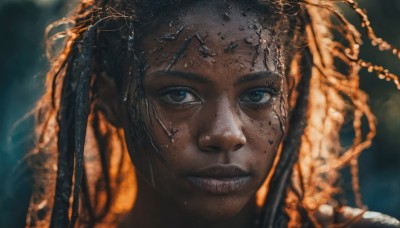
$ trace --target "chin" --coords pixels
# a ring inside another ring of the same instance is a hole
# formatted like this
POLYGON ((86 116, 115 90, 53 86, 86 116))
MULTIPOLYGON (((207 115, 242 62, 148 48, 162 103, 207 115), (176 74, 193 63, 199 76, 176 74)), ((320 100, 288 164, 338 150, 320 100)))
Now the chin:
POLYGON ((210 196, 205 199, 205 197, 200 197, 196 199, 192 200, 184 201, 183 206, 184 210, 188 212, 192 216, 205 221, 214 222, 222 221, 228 219, 230 219, 240 214, 240 213, 249 203, 251 197, 245 197, 231 196, 219 195, 217 196, 210 196))

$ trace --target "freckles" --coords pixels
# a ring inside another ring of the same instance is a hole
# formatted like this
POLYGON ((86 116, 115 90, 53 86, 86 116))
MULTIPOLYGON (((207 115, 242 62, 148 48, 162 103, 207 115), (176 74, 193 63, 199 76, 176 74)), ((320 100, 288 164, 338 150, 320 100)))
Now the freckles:
POLYGON ((275 155, 278 149, 280 143, 282 139, 283 133, 279 128, 280 123, 279 118, 275 113, 271 113, 270 117, 266 120, 262 121, 253 121, 255 120, 250 121, 253 129, 252 134, 248 137, 252 137, 254 139, 253 143, 256 145, 257 151, 262 151, 268 161, 273 155, 275 155))

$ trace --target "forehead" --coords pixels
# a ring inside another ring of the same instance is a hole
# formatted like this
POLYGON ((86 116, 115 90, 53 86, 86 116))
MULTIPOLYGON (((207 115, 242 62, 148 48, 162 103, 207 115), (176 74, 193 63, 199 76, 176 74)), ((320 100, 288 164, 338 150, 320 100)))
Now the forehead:
POLYGON ((139 40, 139 47, 145 55, 150 71, 162 70, 171 67, 182 68, 189 71, 205 74, 217 71, 223 71, 227 74, 238 72, 245 73, 255 71, 276 71, 277 67, 276 44, 271 34, 270 20, 267 15, 262 14, 254 5, 245 4, 241 2, 229 3, 225 1, 201 1, 180 7, 174 11, 160 17, 156 21, 139 40), (176 62, 171 65, 175 58, 176 62))

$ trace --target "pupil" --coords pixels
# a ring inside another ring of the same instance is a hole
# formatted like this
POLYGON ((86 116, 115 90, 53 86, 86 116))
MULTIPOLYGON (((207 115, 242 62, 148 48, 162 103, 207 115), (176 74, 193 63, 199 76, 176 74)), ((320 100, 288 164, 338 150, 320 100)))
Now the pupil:
POLYGON ((172 95, 171 97, 174 101, 178 102, 182 101, 186 98, 187 94, 187 92, 185 91, 179 90, 181 91, 175 91, 170 95, 172 95))
POLYGON ((253 92, 250 96, 250 100, 253 102, 257 102, 260 101, 263 97, 264 93, 261 91, 255 91, 257 92, 253 92))

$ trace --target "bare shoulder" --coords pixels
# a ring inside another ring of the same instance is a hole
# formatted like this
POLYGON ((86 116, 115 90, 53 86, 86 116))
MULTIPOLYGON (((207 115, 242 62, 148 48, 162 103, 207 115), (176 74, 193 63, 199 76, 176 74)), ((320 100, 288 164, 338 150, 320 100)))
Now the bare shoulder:
POLYGON ((322 205, 316 213, 316 217, 320 223, 324 226, 328 226, 334 223, 337 224, 342 224, 346 227, 354 227, 389 228, 400 228, 400 221, 392 217, 378 212, 366 211, 356 208, 346 207, 342 207, 338 210, 335 211, 333 207, 328 205, 322 205))

